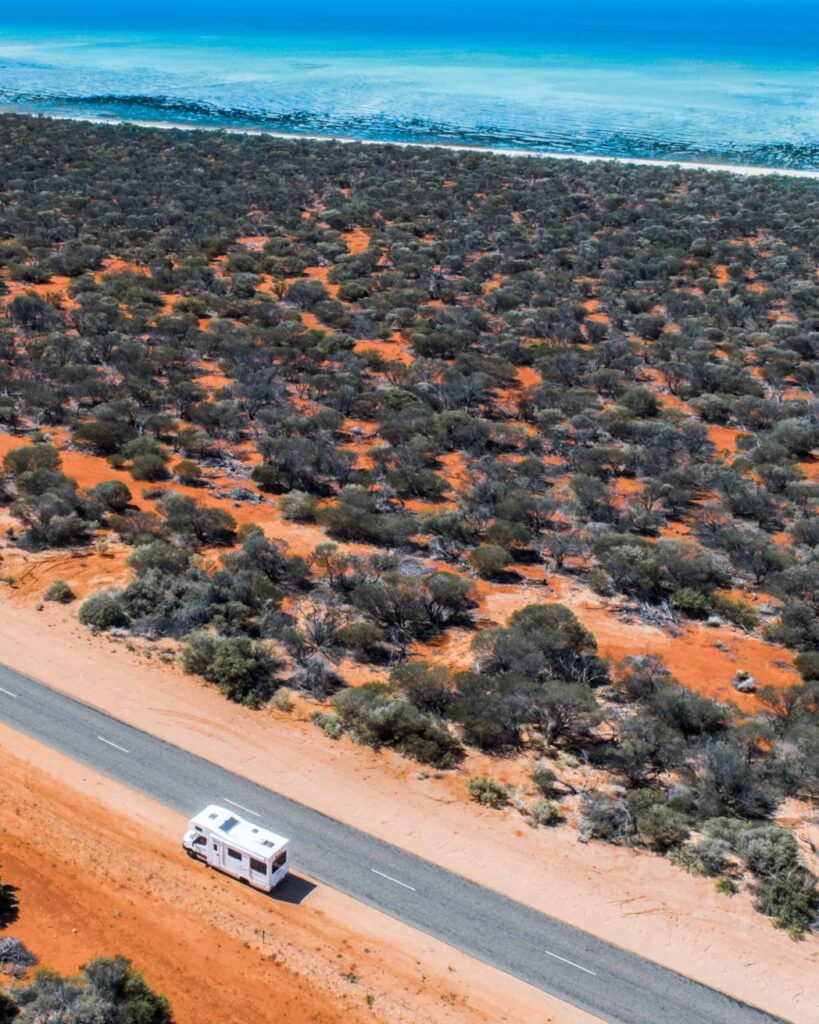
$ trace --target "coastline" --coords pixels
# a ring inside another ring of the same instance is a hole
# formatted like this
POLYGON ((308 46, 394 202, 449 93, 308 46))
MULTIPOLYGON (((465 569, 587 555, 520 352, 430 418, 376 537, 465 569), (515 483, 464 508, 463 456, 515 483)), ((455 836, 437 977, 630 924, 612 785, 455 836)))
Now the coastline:
POLYGON ((29 116, 99 125, 132 125, 137 127, 167 130, 198 131, 265 137, 294 141, 298 140, 379 146, 388 145, 402 148, 437 149, 517 158, 521 157, 589 163, 603 162, 648 167, 671 168, 686 171, 706 171, 714 173, 729 173, 747 177, 764 176, 819 180, 819 170, 679 161, 634 157, 565 153, 497 147, 485 147, 454 143, 393 141, 388 139, 360 139, 349 136, 326 134, 299 134, 255 128, 181 124, 168 121, 155 121, 138 119, 73 116, 62 114, 31 113, 21 110, 5 112, 29 116))

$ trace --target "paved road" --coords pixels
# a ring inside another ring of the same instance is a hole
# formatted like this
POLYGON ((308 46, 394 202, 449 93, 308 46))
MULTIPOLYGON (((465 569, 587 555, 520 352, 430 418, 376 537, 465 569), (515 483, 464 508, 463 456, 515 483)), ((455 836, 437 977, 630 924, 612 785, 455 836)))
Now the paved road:
MULTIPOLYGON (((777 1019, 478 885, 295 802, 8 669, 0 667, 0 719, 20 731, 188 816, 210 802, 228 803, 291 839, 292 858, 296 869, 527 982, 615 1024, 760 1024, 777 1019)), ((297 878, 288 884, 292 898, 299 898, 297 878)), ((526 879, 521 879, 521 897, 526 897, 526 879)))

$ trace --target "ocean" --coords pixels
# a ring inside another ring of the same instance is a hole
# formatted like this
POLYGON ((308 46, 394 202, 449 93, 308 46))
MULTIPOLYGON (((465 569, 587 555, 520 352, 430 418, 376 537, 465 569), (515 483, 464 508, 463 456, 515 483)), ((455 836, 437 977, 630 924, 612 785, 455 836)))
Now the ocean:
POLYGON ((320 0, 287 10, 270 1, 216 5, 212 0, 132 3, 120 9, 92 0, 75 6, 32 0, 17 11, 0 10, 0 111, 233 128, 402 142, 441 143, 533 151, 819 170, 819 0, 726 0, 719 4, 670 0, 588 0, 582 5, 568 0, 441 2, 410 0, 391 11, 362 0, 320 0))

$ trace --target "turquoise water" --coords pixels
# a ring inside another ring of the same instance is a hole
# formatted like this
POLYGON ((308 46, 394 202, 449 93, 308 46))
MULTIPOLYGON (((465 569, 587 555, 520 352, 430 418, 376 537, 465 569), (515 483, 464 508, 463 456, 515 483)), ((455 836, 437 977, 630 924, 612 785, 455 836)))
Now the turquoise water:
POLYGON ((267 129, 302 134, 337 134, 356 138, 455 143, 557 152, 723 162, 817 169, 819 160, 819 5, 800 0, 728 2, 717 5, 625 2, 585 6, 582 21, 565 2, 474 4, 462 7, 415 3, 374 19, 373 8, 353 1, 342 7, 329 0, 297 11, 240 3, 231 15, 203 0, 193 8, 181 0, 160 20, 157 5, 147 2, 108 15, 101 4, 88 1, 77 15, 49 2, 37 3, 38 25, 12 24, 9 13, 0 13, 0 108, 55 114, 267 129))

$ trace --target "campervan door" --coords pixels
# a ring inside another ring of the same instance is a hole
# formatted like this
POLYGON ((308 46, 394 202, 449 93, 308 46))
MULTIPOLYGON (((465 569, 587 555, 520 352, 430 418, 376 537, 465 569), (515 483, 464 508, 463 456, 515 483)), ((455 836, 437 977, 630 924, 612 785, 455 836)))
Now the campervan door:
POLYGON ((247 881, 256 888, 269 892, 286 874, 286 854, 277 858, 278 863, 275 867, 267 860, 255 857, 215 833, 210 833, 208 853, 208 864, 236 878, 247 881))

